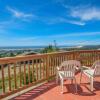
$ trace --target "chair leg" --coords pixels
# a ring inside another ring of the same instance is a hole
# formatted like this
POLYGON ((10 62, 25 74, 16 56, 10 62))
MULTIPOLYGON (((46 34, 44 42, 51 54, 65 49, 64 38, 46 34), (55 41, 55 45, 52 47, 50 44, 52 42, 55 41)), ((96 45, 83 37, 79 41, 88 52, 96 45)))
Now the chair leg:
POLYGON ((57 72, 56 77, 56 84, 58 84, 59 76, 57 72))
POLYGON ((81 71, 80 81, 80 85, 81 83, 83 72, 81 71))
POLYGON ((93 90, 93 77, 90 77, 90 88, 92 92, 93 90))
POLYGON ((76 94, 77 92, 77 86, 76 77, 75 79, 75 84, 76 94))
POLYGON ((71 84, 73 84, 73 79, 71 79, 71 84))
POLYGON ((61 92, 63 95, 63 79, 61 79, 61 92))

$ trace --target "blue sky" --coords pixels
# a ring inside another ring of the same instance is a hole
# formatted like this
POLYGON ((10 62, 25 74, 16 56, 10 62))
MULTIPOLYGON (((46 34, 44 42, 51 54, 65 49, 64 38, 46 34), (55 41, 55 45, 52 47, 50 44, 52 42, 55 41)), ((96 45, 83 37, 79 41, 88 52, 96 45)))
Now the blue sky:
POLYGON ((100 0, 0 0, 0 46, 28 46, 47 45, 52 44, 55 39, 57 43, 59 45, 89 45, 100 44, 100 0))

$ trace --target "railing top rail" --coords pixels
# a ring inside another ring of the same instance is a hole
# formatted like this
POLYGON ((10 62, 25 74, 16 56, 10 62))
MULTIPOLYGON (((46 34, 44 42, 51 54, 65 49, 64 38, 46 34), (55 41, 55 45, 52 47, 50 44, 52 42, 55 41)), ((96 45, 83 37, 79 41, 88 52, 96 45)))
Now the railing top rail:
POLYGON ((100 52, 100 50, 75 50, 71 51, 59 52, 48 53, 42 54, 29 55, 23 56, 10 57, 0 58, 0 64, 10 63, 11 62, 24 61, 35 59, 41 58, 54 55, 56 56, 60 55, 73 53, 76 52, 81 52, 79 53, 86 52, 100 52))

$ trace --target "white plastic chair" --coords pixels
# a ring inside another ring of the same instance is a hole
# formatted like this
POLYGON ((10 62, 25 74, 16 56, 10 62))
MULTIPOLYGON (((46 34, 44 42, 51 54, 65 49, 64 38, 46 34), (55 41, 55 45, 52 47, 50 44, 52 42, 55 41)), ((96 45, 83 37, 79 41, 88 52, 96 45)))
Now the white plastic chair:
POLYGON ((58 78, 60 78, 61 84, 61 91, 62 89, 61 93, 63 93, 63 83, 65 79, 69 79, 73 81, 74 79, 75 81, 75 85, 76 91, 77 93, 77 85, 75 75, 76 69, 79 69, 77 68, 81 66, 81 65, 79 61, 73 60, 67 60, 69 61, 65 61, 58 67, 57 68, 57 81, 58 83, 58 78))
MULTIPOLYGON (((100 60, 96 61, 95 61, 92 66, 92 67, 82 71, 83 74, 84 73, 90 80, 90 90, 93 91, 93 83, 94 77, 96 77, 100 76, 100 60)), ((80 79, 81 78, 82 80, 82 73, 80 79)), ((81 79, 80 82, 81 84, 81 79)))

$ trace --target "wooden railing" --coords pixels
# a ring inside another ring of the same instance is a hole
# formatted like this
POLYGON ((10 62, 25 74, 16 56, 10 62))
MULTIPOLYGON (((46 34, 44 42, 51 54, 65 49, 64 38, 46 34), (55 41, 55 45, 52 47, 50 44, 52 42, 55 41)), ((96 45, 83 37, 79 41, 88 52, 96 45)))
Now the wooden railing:
POLYGON ((6 58, 1 58, 0 61, 0 98, 3 98, 7 96, 22 90, 34 85, 43 81, 48 80, 56 75, 56 66, 59 66, 61 63, 62 62, 66 60, 71 60, 73 59, 78 60, 83 64, 81 65, 91 66, 95 60, 100 60, 100 50, 90 50, 88 51, 75 51, 67 52, 57 53, 33 55, 20 57, 6 58))

